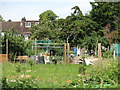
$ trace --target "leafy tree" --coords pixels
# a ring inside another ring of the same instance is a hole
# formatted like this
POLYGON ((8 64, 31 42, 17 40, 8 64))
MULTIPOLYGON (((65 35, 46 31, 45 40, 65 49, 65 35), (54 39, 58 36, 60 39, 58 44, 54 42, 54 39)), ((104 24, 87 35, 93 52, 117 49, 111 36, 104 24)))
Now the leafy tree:
POLYGON ((83 15, 82 12, 78 6, 73 7, 72 9, 74 10, 72 14, 64 19, 60 19, 56 20, 57 15, 55 14, 50 14, 49 10, 46 11, 41 14, 40 15, 40 21, 39 25, 34 26, 33 25, 31 29, 32 35, 33 38, 44 39, 49 39, 55 41, 55 42, 60 41, 66 42, 68 38, 70 44, 73 46, 77 46, 78 44, 82 44, 79 46, 84 47, 88 46, 87 47, 87 49, 95 49, 96 43, 98 41, 102 43, 106 46, 108 45, 108 41, 112 43, 113 42, 116 40, 118 40, 118 38, 115 38, 116 32, 117 30, 117 35, 118 35, 120 31, 119 26, 120 28, 119 24, 120 20, 118 19, 119 15, 118 12, 119 10, 115 8, 120 6, 118 2, 117 5, 110 3, 99 3, 94 2, 90 4, 92 5, 92 11, 89 13, 91 14, 83 15), (106 28, 109 23, 110 24, 110 28, 109 26, 108 31, 106 28), (108 11, 105 11, 109 6, 111 8, 106 10, 108 11), (112 9, 112 13, 111 11, 112 9), (106 39, 107 37, 107 41, 106 39))
MULTIPOLYGON (((68 38, 70 44, 71 42, 71 45, 76 46, 79 44, 81 44, 81 40, 87 35, 87 36, 91 36, 91 33, 96 32, 98 34, 100 33, 98 27, 99 29, 99 25, 95 22, 92 19, 91 21, 91 17, 85 16, 82 14, 82 12, 78 6, 76 6, 72 8, 74 10, 72 14, 65 19, 60 19, 56 20, 54 19, 54 20, 49 18, 48 14, 48 10, 41 14, 40 15, 40 20, 38 25, 36 25, 32 26, 31 30, 32 34, 32 38, 43 39, 49 39, 54 41, 57 42, 59 41, 66 42, 67 38, 68 38), (46 18, 46 19, 44 18, 45 16, 46 18)), ((54 18, 57 16, 55 14, 55 17, 54 18)))
POLYGON ((9 19, 8 22, 11 22, 13 20, 9 19))
POLYGON ((120 41, 119 39, 120 25, 119 27, 120 21, 120 12, 119 14, 120 10, 120 2, 91 2, 92 8, 91 12, 90 13, 93 21, 97 22, 102 28, 103 32, 102 36, 104 35, 107 39, 108 37, 109 43, 109 44, 116 43, 114 42, 118 42, 120 41), (118 38, 115 37, 118 36, 118 38))
POLYGON ((45 20, 49 21, 54 20, 58 17, 57 16, 52 10, 48 10, 39 15, 40 19, 41 20, 45 20))
POLYGON ((74 9, 74 12, 70 15, 72 16, 69 16, 65 19, 61 19, 58 21, 60 26, 61 32, 61 36, 62 40, 66 41, 68 37, 69 41, 69 42, 73 40, 73 42, 75 38, 76 40, 76 37, 80 31, 82 32, 83 31, 80 27, 83 25, 81 21, 80 20, 81 17, 83 16, 81 11, 78 6, 76 6, 71 9, 74 9))
POLYGON ((95 32, 90 34, 92 35, 90 36, 87 35, 83 38, 85 39, 80 40, 81 44, 78 46, 83 47, 90 51, 91 50, 92 50, 96 51, 97 47, 97 43, 102 43, 102 46, 107 47, 108 45, 108 41, 106 37, 101 37, 99 34, 98 36, 95 32))
POLYGON ((62 30, 60 31, 62 32, 61 36, 62 40, 65 40, 65 42, 68 37, 69 39, 69 43, 70 43, 74 46, 78 46, 76 45, 81 44, 81 40, 85 38, 86 34, 87 36, 91 36, 91 33, 96 32, 98 35, 100 32, 98 28, 99 28, 99 25, 95 22, 93 20, 92 21, 90 17, 86 16, 83 15, 79 7, 77 6, 76 6, 71 9, 74 9, 73 13, 65 19, 60 19, 59 22, 60 25, 62 30))
POLYGON ((26 55, 26 50, 31 47, 28 45, 30 44, 29 41, 25 41, 24 39, 24 35, 18 33, 13 29, 9 29, 11 30, 6 30, 8 31, 4 32, 5 34, 2 38, 2 40, 3 52, 1 53, 5 54, 6 52, 5 53, 6 49, 6 39, 8 39, 8 47, 9 45, 8 49, 9 47, 8 51, 9 49, 9 55, 10 53, 12 57, 12 61, 15 55, 17 56, 21 55, 19 56, 26 55))
POLYGON ((53 40, 54 42, 58 40, 59 40, 59 36, 60 32, 59 34, 60 30, 59 32, 58 28, 57 28, 52 24, 55 22, 51 22, 43 21, 42 23, 42 21, 37 25, 32 26, 31 30, 32 34, 32 38, 35 39, 36 38, 40 40, 53 40))
POLYGON ((78 6, 75 6, 71 9, 75 9, 74 10, 73 14, 77 16, 83 16, 82 12, 78 6))
POLYGON ((33 25, 31 29, 32 35, 33 40, 35 38, 42 40, 53 40, 55 42, 59 40, 60 29, 59 31, 58 28, 58 21, 54 19, 58 18, 57 17, 57 15, 53 12, 54 11, 48 10, 46 11, 41 14, 40 15, 40 20, 38 25, 33 25))
POLYGON ((0 21, 4 21, 3 17, 0 15, 0 21))

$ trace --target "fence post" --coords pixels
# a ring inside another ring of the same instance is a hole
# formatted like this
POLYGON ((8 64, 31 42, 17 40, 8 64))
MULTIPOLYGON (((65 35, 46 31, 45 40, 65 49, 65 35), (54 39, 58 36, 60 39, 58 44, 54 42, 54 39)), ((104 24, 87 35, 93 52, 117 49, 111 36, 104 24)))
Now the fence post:
POLYGON ((66 43, 64 43, 64 64, 66 64, 66 43))
POLYGON ((8 61, 8 39, 6 39, 6 61, 8 61))
POLYGON ((37 55, 36 57, 37 53, 37 42, 36 44, 37 39, 35 37, 35 59, 37 62, 37 55))
POLYGON ((67 62, 69 65, 69 52, 70 48, 69 50, 70 47, 68 42, 67 44, 67 62))
POLYGON ((101 60, 102 58, 101 47, 101 43, 98 43, 98 60, 101 60))

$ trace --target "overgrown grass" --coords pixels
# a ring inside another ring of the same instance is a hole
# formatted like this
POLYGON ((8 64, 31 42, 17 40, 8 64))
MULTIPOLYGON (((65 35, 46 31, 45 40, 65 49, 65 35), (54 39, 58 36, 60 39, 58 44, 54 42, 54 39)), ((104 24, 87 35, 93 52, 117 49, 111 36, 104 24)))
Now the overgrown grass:
POLYGON ((29 63, 24 64, 22 63, 3 63, 2 68, 3 70, 2 77, 6 79, 3 80, 9 83, 5 86, 16 87, 21 87, 44 88, 107 88, 117 88, 118 86, 118 77, 120 73, 119 74, 118 67, 118 62, 117 60, 107 59, 105 60, 98 61, 92 66, 77 65, 71 64, 66 65, 64 64, 33 64, 31 69, 31 64, 29 63), (21 83, 22 81, 22 85, 21 83), (85 80, 87 81, 84 81, 85 80))
POLYGON ((75 80, 67 86, 65 87, 71 88, 75 88, 73 87, 80 88, 119 88, 119 77, 120 73, 118 69, 119 69, 119 65, 117 64, 119 64, 118 60, 110 59, 106 59, 104 60, 98 61, 94 64, 96 65, 90 66, 84 66, 80 67, 83 68, 84 72, 80 73, 79 78, 80 79, 75 80))
POLYGON ((51 64, 45 64, 47 65, 41 64, 37 64, 33 65, 32 70, 31 69, 30 65, 28 64, 12 63, 4 63, 3 66, 3 77, 5 77, 10 80, 17 79, 21 76, 19 75, 30 75, 29 79, 30 78, 34 78, 36 81, 37 86, 41 88, 59 88, 65 86, 63 85, 68 85, 72 80, 77 79, 79 65, 72 65, 56 64, 57 65, 51 64), (16 72, 16 70, 18 67, 16 69, 16 66, 20 66, 19 69, 20 67, 20 72, 16 72))

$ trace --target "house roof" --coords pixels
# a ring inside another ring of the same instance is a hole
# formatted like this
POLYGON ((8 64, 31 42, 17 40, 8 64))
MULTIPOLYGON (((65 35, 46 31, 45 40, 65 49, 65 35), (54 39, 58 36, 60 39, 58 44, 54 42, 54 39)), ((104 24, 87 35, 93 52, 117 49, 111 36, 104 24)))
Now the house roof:
POLYGON ((21 33, 22 31, 23 33, 23 30, 21 26, 21 23, 19 22, 2 22, 2 31, 4 31, 8 30, 12 28, 15 30, 16 30, 21 33))
POLYGON ((26 22, 30 22, 32 24, 38 23, 39 21, 38 20, 28 20, 26 21, 26 19, 24 18, 22 19, 22 21, 10 21, 10 22, 4 21, 2 22, 2 30, 3 32, 10 29, 13 28, 14 30, 17 30, 20 33, 26 34, 27 33, 28 34, 29 33, 29 34, 31 33, 29 29, 30 29, 29 27, 26 28, 25 25, 26 22), (24 19, 24 20, 23 20, 24 19))

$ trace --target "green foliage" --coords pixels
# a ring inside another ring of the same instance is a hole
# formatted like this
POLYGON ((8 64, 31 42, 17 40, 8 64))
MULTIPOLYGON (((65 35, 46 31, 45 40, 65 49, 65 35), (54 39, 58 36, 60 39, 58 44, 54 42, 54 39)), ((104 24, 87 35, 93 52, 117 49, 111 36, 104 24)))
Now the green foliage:
POLYGON ((108 23, 113 23, 114 21, 114 16, 118 16, 120 11, 118 8, 120 8, 120 6, 119 2, 104 2, 106 3, 102 2, 93 2, 89 3, 93 6, 92 7, 91 13, 90 11, 92 17, 94 21, 96 21, 101 25, 103 26, 104 25, 108 23))
MULTIPOLYGON (((66 42, 66 41, 68 37, 68 42, 73 46, 80 44, 80 47, 84 47, 90 50, 92 49, 94 50, 96 49, 96 45, 97 41, 100 42, 106 46, 107 46, 109 42, 108 42, 107 38, 103 36, 103 25, 101 24, 99 24, 103 22, 101 21, 100 23, 98 22, 95 20, 99 20, 97 21, 104 20, 102 16, 99 18, 100 20, 96 19, 96 12, 99 12, 99 7, 96 5, 92 3, 90 4, 93 5, 93 8, 90 14, 86 15, 83 15, 79 7, 77 6, 73 7, 72 9, 74 10, 72 14, 71 15, 66 17, 66 19, 61 19, 55 20, 54 18, 54 21, 44 20, 41 18, 40 18, 41 20, 39 24, 40 25, 34 26, 31 29, 33 39, 34 38, 41 39, 49 39, 54 41, 55 42, 61 41, 66 42), (94 11, 95 10, 97 11, 94 11)), ((39 15, 42 17, 43 17, 45 13, 46 15, 44 16, 49 18, 49 16, 47 16, 48 11, 45 12, 39 15)), ((102 6, 105 4, 99 4, 102 6)), ((100 16, 99 13, 98 15, 100 16)), ((109 17, 108 19, 110 19, 109 17)))
POLYGON ((3 76, 7 75, 7 78, 2 81, 6 82, 2 84, 6 87, 13 87, 15 88, 25 86, 23 87, 29 88, 29 86, 33 87, 44 88, 118 88, 118 77, 120 73, 118 70, 119 68, 118 62, 119 61, 115 60, 107 59, 109 60, 97 61, 94 66, 85 66, 78 64, 80 65, 67 64, 69 65, 59 64, 54 65, 52 64, 45 64, 47 65, 39 64, 35 64, 34 68, 33 66, 31 71, 30 70, 31 66, 28 64, 22 64, 20 65, 22 69, 22 67, 26 67, 26 71, 26 75, 31 75, 31 77, 27 78, 23 78, 17 77, 22 74, 24 73, 22 72, 18 72, 20 73, 15 72, 15 67, 12 67, 13 65, 16 66, 17 63, 4 63, 3 66, 4 69, 3 76), (34 81, 35 81, 33 85, 32 82, 34 81), (84 72, 85 70, 85 74, 83 74, 84 72), (77 71, 82 70, 79 72, 77 71), (27 72, 29 70, 30 72, 27 72), (28 87, 27 86, 28 84, 28 87))
POLYGON ((80 65, 79 69, 79 73, 82 74, 84 74, 85 76, 86 65, 80 65))
POLYGON ((94 82, 99 84, 100 86, 98 87, 102 88, 103 87, 104 89, 104 84, 111 84, 110 88, 111 87, 117 88, 118 82, 118 75, 119 73, 118 68, 118 64, 117 60, 113 61, 109 61, 111 60, 107 61, 109 60, 97 63, 100 65, 98 65, 95 67, 94 67, 92 71, 90 71, 91 78, 93 81, 94 82))
MULTIPOLYGON (((26 67, 25 75, 23 75, 23 68, 22 71, 19 73, 18 74, 15 70, 15 67, 17 63, 4 63, 3 65, 4 69, 3 73, 3 77, 7 75, 7 80, 10 84, 11 82, 11 80, 16 80, 16 79, 20 80, 23 79, 25 80, 26 78, 26 82, 29 82, 28 80, 36 81, 35 82, 34 84, 30 84, 30 82, 29 85, 33 86, 31 87, 44 88, 63 88, 63 86, 68 84, 70 80, 71 81, 77 79, 77 77, 79 65, 72 65, 56 64, 57 65, 51 64, 36 64, 32 67, 32 71, 31 69, 30 71, 31 67, 28 63, 25 64, 21 63, 21 68, 26 67), (25 76, 28 75, 32 77, 24 77, 25 76), (22 74, 23 77, 21 77, 22 74)), ((17 89, 17 85, 15 83, 15 86, 13 84, 16 82, 12 83, 12 87, 16 87, 17 89)))
POLYGON ((0 15, 0 21, 4 21, 3 17, 0 15))
POLYGON ((113 52, 108 50, 108 51, 103 52, 103 58, 113 58, 113 52))
POLYGON ((73 82, 69 84, 70 85, 65 87, 67 88, 84 88, 84 83, 81 78, 78 82, 78 80, 73 80, 73 82))
MULTIPOLYGON (((85 15, 82 14, 82 12, 78 6, 75 6, 72 8, 73 12, 70 16, 68 16, 64 19, 57 19, 59 20, 53 19, 55 20, 50 19, 48 13, 49 10, 41 14, 40 15, 40 21, 39 25, 35 26, 32 26, 31 30, 32 34, 33 39, 34 38, 46 40, 53 40, 53 42, 60 42, 58 41, 66 42, 67 40, 67 38, 71 46, 79 46, 83 48, 85 48, 89 50, 93 50, 96 51, 97 49, 97 43, 103 43, 101 44, 105 47, 111 46, 109 45, 116 42, 119 43, 120 25, 119 26, 120 22, 119 16, 120 18, 119 11, 118 7, 119 9, 120 4, 116 2, 117 3, 104 2, 106 3, 98 2, 91 2, 90 4, 92 5, 92 9, 89 14, 85 15), (42 19, 42 17, 46 18, 47 19, 42 19)), ((54 14, 53 16, 55 16, 54 14)))
POLYGON ((37 25, 32 26, 31 30, 30 30, 32 33, 32 37, 33 39, 36 38, 40 40, 50 40, 55 41, 53 42, 59 41, 59 36, 60 32, 59 34, 60 30, 59 32, 58 29, 57 29, 55 25, 54 27, 55 22, 54 21, 48 22, 50 21, 39 21, 41 22, 37 25))
POLYGON ((8 84, 7 83, 7 78, 3 77, 5 78, 2 78, 2 88, 10 88, 8 84))
MULTIPOLYGON (((110 44, 113 43, 118 42, 120 41, 119 38, 120 20, 120 12, 119 14, 120 10, 120 3, 118 2, 92 2, 90 3, 92 6, 92 10, 90 12, 91 17, 92 17, 91 19, 96 22, 100 25, 102 30, 103 30, 103 33, 107 32, 105 33, 107 33, 106 35, 104 33, 104 36, 106 36, 108 38, 110 44), (113 33, 113 31, 115 32, 117 33, 113 33)), ((103 36, 103 34, 101 34, 102 36, 103 36)))
POLYGON ((77 6, 76 6, 72 8, 74 10, 72 14, 69 16, 65 18, 67 19, 60 19, 52 21, 42 19, 43 15, 44 16, 43 14, 46 14, 45 17, 49 18, 49 16, 47 16, 48 11, 44 12, 45 13, 40 14, 40 21, 39 25, 36 25, 32 26, 31 30, 32 34, 32 38, 36 38, 42 40, 53 40, 55 42, 60 42, 58 41, 66 42, 67 38, 68 38, 69 43, 70 43, 74 46, 78 45, 83 38, 84 40, 84 36, 88 35, 89 36, 92 34, 90 33, 96 32, 98 34, 100 33, 99 29, 99 25, 97 23, 90 19, 90 17, 86 16, 83 15, 79 7, 77 6))
POLYGON ((70 88, 117 88, 119 87, 118 78, 119 74, 120 74, 118 70, 118 64, 117 60, 108 60, 110 59, 99 62, 94 66, 88 66, 84 67, 86 68, 86 74, 84 75, 79 76, 79 79, 71 81, 73 82, 71 83, 67 86, 65 87, 70 88))
POLYGON ((5 33, 5 36, 3 37, 2 38, 3 52, 1 53, 5 54, 6 52, 6 39, 8 39, 8 46, 9 54, 11 54, 11 60, 14 60, 15 56, 24 55, 26 55, 27 52, 25 51, 32 46, 30 46, 30 41, 25 41, 24 39, 24 35, 17 33, 18 32, 12 29, 9 29, 11 30, 7 30, 5 33))
POLYGON ((49 21, 54 20, 58 17, 57 16, 52 10, 48 10, 39 15, 40 19, 41 20, 45 20, 49 21))
POLYGON ((83 40, 85 36, 89 36, 93 33, 94 35, 94 33, 98 34, 100 33, 99 29, 99 25, 95 22, 90 19, 90 17, 82 15, 82 13, 78 6, 76 6, 71 9, 74 9, 74 12, 70 15, 72 16, 68 16, 66 19, 59 19, 58 22, 60 25, 61 31, 60 38, 65 41, 66 41, 67 37, 69 41, 70 44, 71 42, 72 46, 77 46, 75 45, 81 44, 81 40, 83 40))
POLYGON ((31 49, 26 49, 26 54, 29 56, 36 54, 34 53, 36 52, 31 49))
POLYGON ((78 6, 75 6, 71 9, 74 9, 74 13, 73 14, 77 16, 82 16, 83 15, 82 12, 78 6))
POLYGON ((35 63, 31 58, 28 62, 31 68, 32 71, 32 67, 33 67, 35 63))
POLYGON ((19 63, 17 66, 16 64, 16 71, 17 73, 21 72, 21 67, 19 63))
POLYGON ((104 37, 102 37, 96 34, 97 33, 93 33, 89 36, 86 35, 84 38, 85 39, 80 40, 80 43, 82 43, 78 46, 86 48, 88 50, 95 50, 93 51, 97 50, 97 43, 102 43, 102 46, 107 47, 108 45, 108 40, 104 37))
POLYGON ((13 88, 17 89, 19 88, 23 89, 26 88, 32 89, 33 88, 37 88, 37 86, 35 84, 36 81, 32 78, 28 79, 30 78, 26 79, 28 78, 23 79, 19 79, 9 80, 7 78, 3 78, 2 81, 2 89, 9 89, 13 88))
POLYGON ((64 52, 63 48, 61 49, 51 49, 52 55, 61 56, 65 53, 64 52))

